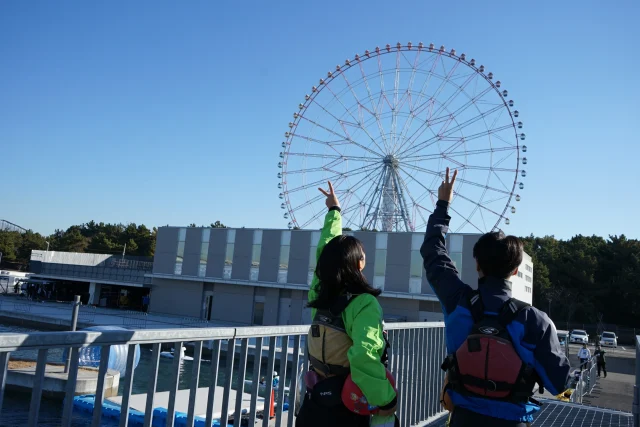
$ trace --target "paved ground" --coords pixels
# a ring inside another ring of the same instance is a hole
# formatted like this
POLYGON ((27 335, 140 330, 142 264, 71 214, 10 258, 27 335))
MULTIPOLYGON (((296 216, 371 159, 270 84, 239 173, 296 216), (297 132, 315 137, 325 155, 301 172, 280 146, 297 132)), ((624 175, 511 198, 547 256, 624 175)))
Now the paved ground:
POLYGON ((600 377, 591 395, 585 397, 583 401, 584 404, 630 412, 632 408, 633 398, 633 389, 635 382, 635 366, 636 360, 626 353, 618 352, 615 356, 611 355, 607 355, 607 367, 608 373, 607 378, 600 377))
MULTIPOLYGON (((161 314, 136 312, 117 309, 82 307, 78 320, 80 326, 107 325, 122 326, 129 329, 158 329, 208 327, 228 327, 237 326, 230 323, 220 322, 204 322, 199 319, 161 314)), ((22 297, 10 296, 0 296, 0 317, 35 323, 40 323, 44 326, 48 325, 55 329, 70 325, 72 310, 71 303, 53 302, 35 302, 29 301, 22 297)))

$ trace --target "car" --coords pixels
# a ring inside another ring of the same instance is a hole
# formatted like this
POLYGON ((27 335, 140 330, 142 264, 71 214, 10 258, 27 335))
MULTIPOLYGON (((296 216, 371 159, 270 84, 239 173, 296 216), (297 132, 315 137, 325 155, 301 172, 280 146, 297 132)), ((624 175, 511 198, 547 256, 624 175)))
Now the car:
POLYGON ((586 331, 584 330, 572 330, 569 336, 569 340, 571 344, 572 343, 587 344, 589 341, 589 337, 586 331))
POLYGON ((613 332, 605 331, 600 338, 600 342, 598 343, 602 346, 605 346, 617 348, 617 337, 615 333, 613 332))

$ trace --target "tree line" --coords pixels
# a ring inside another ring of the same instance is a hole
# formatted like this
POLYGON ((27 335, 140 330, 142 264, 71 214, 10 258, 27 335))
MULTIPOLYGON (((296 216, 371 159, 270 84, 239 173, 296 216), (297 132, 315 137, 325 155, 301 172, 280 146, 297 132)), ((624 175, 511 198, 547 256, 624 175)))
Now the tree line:
POLYGON ((622 236, 611 236, 607 239, 597 236, 586 236, 578 235, 568 240, 558 240, 554 236, 536 237, 532 235, 523 239, 526 252, 532 256, 534 266, 533 279, 533 298, 534 306, 548 313, 553 320, 561 325, 566 322, 597 323, 601 320, 606 323, 632 327, 638 326, 640 313, 640 241, 622 236))
MULTIPOLYGON (((585 236, 579 235, 567 240, 557 239, 553 236, 538 237, 531 235, 523 239, 526 251, 532 258, 534 266, 533 281, 533 305, 547 312, 555 322, 597 323, 601 315, 604 322, 635 327, 640 316, 640 241, 622 236, 610 236, 606 239, 598 236, 585 236)), ((66 230, 57 230, 47 237, 30 230, 26 232, 0 230, 0 249, 3 265, 25 269, 30 258, 31 250, 45 250, 49 241, 49 250, 75 252, 122 254, 126 246, 126 255, 150 257, 154 256, 157 229, 135 224, 108 224, 91 221, 84 224, 71 226, 66 230)), ((219 220, 209 225, 216 228, 227 228, 219 220)))

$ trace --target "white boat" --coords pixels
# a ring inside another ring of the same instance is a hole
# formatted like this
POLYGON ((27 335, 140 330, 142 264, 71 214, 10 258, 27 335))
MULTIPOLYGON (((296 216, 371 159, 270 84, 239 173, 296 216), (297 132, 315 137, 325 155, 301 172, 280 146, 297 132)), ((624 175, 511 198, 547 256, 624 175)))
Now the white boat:
MULTIPOLYGON (((171 351, 164 351, 160 353, 160 357, 168 358, 173 359, 175 358, 175 349, 173 348, 172 347, 171 351)), ((192 361, 193 361, 193 357, 189 356, 185 356, 185 353, 186 347, 182 346, 180 353, 180 356, 181 360, 192 361)))

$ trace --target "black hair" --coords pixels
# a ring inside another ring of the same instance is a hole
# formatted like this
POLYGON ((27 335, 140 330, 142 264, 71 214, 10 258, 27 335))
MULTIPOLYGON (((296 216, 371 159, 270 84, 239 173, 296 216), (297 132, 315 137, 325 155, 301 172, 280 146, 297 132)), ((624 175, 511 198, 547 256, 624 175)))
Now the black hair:
POLYGON ((523 258, 523 244, 521 240, 514 236, 505 236, 502 231, 484 234, 475 244, 473 250, 473 255, 477 262, 480 269, 485 276, 504 278, 509 278, 522 262, 523 258))
POLYGON ((346 292, 353 294, 360 294, 367 293, 377 297, 382 291, 369 285, 360 268, 360 261, 365 259, 363 245, 356 237, 340 235, 334 238, 327 243, 318 259, 315 273, 319 280, 318 294, 316 299, 308 303, 308 307, 323 309, 331 308, 337 297, 346 292))

